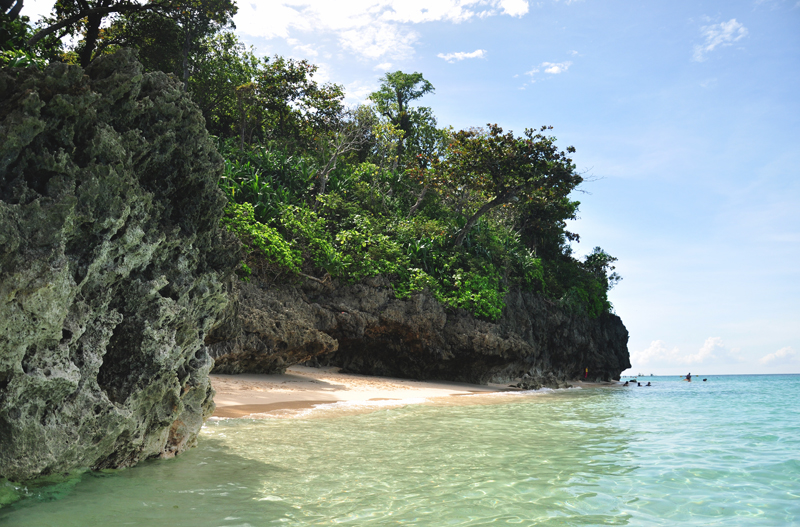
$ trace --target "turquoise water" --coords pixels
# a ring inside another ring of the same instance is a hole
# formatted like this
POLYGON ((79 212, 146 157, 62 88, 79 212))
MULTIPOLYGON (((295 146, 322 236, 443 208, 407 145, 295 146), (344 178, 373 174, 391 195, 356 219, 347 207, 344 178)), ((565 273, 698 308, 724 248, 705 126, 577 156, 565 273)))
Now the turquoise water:
POLYGON ((132 469, 92 474, 46 490, 28 490, 32 497, 0 510, 0 526, 162 525, 166 526, 357 525, 480 526, 485 525, 800 525, 800 375, 777 376, 707 376, 708 382, 680 382, 675 378, 647 377, 655 386, 612 389, 577 389, 516 396, 502 395, 453 398, 438 404, 418 404, 344 416, 340 406, 328 407, 292 419, 216 420, 205 425, 199 447, 174 460, 149 462, 132 469))

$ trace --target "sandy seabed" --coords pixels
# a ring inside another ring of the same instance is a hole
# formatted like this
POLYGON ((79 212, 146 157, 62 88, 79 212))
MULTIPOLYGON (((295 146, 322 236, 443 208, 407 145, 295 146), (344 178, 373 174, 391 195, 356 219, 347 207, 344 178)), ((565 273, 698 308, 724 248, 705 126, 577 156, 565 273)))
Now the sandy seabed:
MULTIPOLYGON (((263 418, 302 417, 323 416, 312 410, 330 410, 324 414, 360 413, 385 407, 409 404, 428 403, 444 405, 463 404, 489 404, 502 402, 508 398, 499 396, 522 396, 531 394, 505 384, 480 385, 441 381, 433 382, 339 373, 339 367, 317 368, 296 365, 289 368, 282 375, 252 374, 229 375, 215 374, 210 375, 212 386, 217 392, 215 397, 216 409, 212 417, 221 418, 263 418)), ((590 383, 572 382, 575 387, 609 386, 616 383, 590 383)))

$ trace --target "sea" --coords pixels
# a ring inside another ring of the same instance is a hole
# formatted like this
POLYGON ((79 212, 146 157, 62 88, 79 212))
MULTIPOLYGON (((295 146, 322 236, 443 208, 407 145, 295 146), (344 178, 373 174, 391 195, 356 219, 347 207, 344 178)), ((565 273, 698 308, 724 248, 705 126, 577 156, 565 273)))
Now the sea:
POLYGON ((222 527, 354 525, 361 526, 574 526, 593 525, 667 526, 800 526, 800 375, 699 376, 690 383, 675 377, 639 377, 642 387, 588 388, 448 397, 436 400, 378 401, 361 404, 331 404, 255 419, 212 419, 203 427, 197 447, 172 460, 149 461, 130 469, 86 473, 49 486, 5 488, 26 498, 0 507, 1 526, 218 526, 222 527))

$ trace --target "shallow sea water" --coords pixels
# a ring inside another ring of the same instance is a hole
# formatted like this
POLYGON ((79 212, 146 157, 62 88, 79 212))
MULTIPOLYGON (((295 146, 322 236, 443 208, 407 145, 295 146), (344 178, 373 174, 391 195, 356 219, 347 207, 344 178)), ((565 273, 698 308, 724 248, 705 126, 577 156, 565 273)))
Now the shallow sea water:
POLYGON ((800 375, 766 376, 706 376, 709 381, 681 382, 676 378, 646 377, 654 386, 611 389, 578 389, 511 395, 454 397, 429 404, 385 405, 365 414, 363 408, 331 404, 290 418, 212 420, 203 428, 198 447, 173 460, 147 462, 132 469, 85 474, 56 487, 28 491, 30 497, 0 510, 0 526, 152 525, 156 526, 369 525, 470 526, 497 525, 800 525, 800 375))

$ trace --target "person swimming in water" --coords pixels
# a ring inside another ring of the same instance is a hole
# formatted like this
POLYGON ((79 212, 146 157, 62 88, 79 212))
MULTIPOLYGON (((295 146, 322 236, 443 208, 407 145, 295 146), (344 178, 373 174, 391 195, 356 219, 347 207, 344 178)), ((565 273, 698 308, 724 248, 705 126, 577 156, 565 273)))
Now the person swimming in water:
POLYGON ((692 377, 691 373, 688 373, 685 378, 686 381, 691 382, 691 377, 692 377))
POLYGON ((646 387, 652 386, 650 382, 649 381, 646 385, 646 387))
POLYGON ((627 386, 625 387, 629 386, 629 381, 624 381, 626 382, 622 385, 625 386, 627 386))

